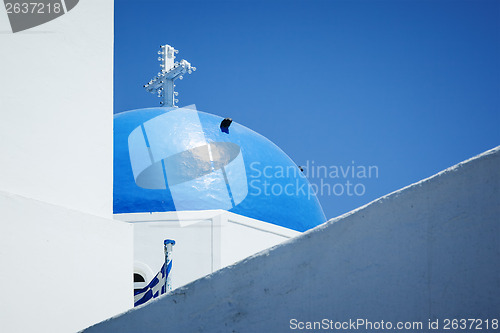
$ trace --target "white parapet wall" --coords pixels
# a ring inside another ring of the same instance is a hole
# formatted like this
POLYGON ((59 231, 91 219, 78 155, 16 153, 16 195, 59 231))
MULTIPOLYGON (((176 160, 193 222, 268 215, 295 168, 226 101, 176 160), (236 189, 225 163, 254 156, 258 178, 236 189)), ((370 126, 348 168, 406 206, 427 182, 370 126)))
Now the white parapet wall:
POLYGON ((123 222, 106 219, 0 191, 0 261, 1 265, 0 284, 0 332, 75 332, 133 307, 133 230, 131 225, 123 222))
MULTIPOLYGON (((0 190, 13 193, 108 218, 112 218, 113 159, 113 1, 91 0, 82 0, 66 14, 34 28, 16 33, 11 32, 5 5, 0 5, 0 190)), ((31 1, 8 1, 12 3, 25 4, 31 1)))
MULTIPOLYGON (((485 321, 500 318, 500 149, 498 147, 420 182, 388 195, 341 217, 332 220, 298 237, 174 291, 133 310, 89 328, 85 332, 285 332, 306 328, 306 322, 321 322, 326 325, 360 319, 374 323, 389 322, 395 326, 400 322, 422 323, 422 327, 412 327, 404 332, 428 332, 428 320, 439 325, 437 331, 445 331, 446 319, 481 319, 483 331, 487 331, 485 321)), ((357 331, 366 332, 371 330, 365 326, 360 326, 357 331)))

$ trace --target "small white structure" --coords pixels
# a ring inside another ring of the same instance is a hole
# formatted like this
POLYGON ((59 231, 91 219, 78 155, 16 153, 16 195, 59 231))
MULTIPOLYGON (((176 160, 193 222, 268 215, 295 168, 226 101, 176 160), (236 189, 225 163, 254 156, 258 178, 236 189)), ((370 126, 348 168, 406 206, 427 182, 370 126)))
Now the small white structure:
POLYGON ((134 228, 134 263, 135 289, 144 287, 157 273, 164 262, 163 247, 163 239, 174 239, 176 243, 173 253, 172 280, 172 288, 177 288, 245 258, 301 234, 297 231, 253 219, 222 210, 206 210, 204 211, 191 211, 151 213, 116 214, 115 219, 131 223, 134 228))

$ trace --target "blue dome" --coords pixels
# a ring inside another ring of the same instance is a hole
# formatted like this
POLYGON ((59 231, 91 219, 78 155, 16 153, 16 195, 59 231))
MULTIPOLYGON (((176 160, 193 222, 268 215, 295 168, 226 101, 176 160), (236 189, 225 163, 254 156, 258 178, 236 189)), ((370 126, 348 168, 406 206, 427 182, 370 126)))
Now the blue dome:
POLYGON ((148 108, 119 113, 114 116, 114 213, 156 212, 211 209, 222 209, 298 231, 305 231, 326 221, 323 211, 306 178, 292 160, 272 142, 248 128, 234 122, 227 128, 221 126, 221 117, 190 109, 148 108))

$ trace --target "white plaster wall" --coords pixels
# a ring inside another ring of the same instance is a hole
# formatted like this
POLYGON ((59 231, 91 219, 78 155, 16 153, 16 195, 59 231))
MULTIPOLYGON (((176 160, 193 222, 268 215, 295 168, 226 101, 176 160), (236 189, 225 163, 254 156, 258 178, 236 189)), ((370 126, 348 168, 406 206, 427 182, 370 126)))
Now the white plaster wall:
POLYGON ((335 322, 361 318, 373 321, 423 321, 451 318, 465 318, 498 319, 500 306, 500 194, 500 146, 478 157, 449 169, 435 176, 379 199, 366 206, 333 220, 279 246, 219 271, 118 317, 89 328, 85 332, 285 332, 291 331, 289 323, 292 318, 302 321, 319 321, 325 318, 335 322))
POLYGON ((0 332, 74 332, 131 308, 133 304, 133 231, 130 225, 123 222, 105 219, 0 191, 0 272, 0 332))
POLYGON ((5 8, 0 7, 0 190, 18 194, 108 218, 112 217, 112 145, 113 113, 112 109, 113 95, 113 1, 83 0, 68 13, 43 25, 15 34, 11 32, 5 8))
POLYGON ((290 239, 298 236, 303 233, 289 229, 229 212, 225 212, 221 217, 223 223, 220 229, 220 264, 218 268, 226 267, 244 259, 261 251, 272 247, 290 239))
POLYGON ((157 274, 164 262, 163 240, 172 239, 176 241, 172 254, 173 263, 171 272, 172 286, 175 289, 265 249, 272 247, 300 234, 296 231, 221 210, 205 210, 203 211, 193 211, 153 213, 116 214, 114 218, 129 222, 134 225, 134 263, 136 271, 145 277, 147 283, 157 274))

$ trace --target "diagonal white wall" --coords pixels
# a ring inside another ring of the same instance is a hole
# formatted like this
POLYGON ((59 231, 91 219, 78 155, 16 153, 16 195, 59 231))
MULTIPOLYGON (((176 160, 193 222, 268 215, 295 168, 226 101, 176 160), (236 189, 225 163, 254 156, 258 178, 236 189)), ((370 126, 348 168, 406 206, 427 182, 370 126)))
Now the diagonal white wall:
POLYGON ((113 1, 82 0, 68 13, 43 25, 15 34, 11 32, 5 7, 0 7, 0 190, 17 194, 108 218, 112 217, 112 162, 113 152, 112 142, 113 116, 113 1))
POLYGON ((440 321, 439 331, 443 331, 443 320, 447 318, 468 318, 497 319, 500 306, 500 194, 500 146, 483 154, 418 183, 391 194, 357 210, 333 220, 281 245, 190 284, 139 308, 85 330, 91 332, 290 332, 290 320, 295 318, 299 321, 320 321, 326 318, 334 322, 361 319, 376 321, 421 321, 427 326, 428 319, 440 321))

